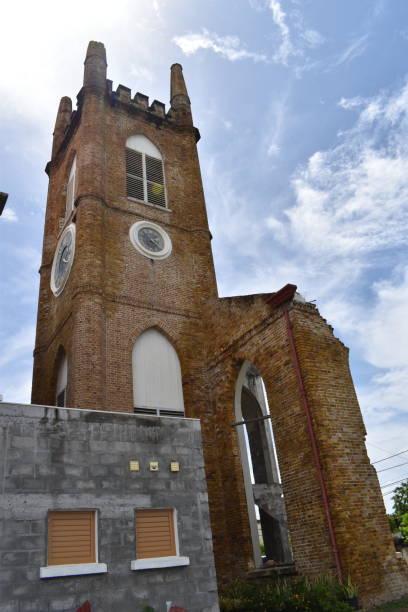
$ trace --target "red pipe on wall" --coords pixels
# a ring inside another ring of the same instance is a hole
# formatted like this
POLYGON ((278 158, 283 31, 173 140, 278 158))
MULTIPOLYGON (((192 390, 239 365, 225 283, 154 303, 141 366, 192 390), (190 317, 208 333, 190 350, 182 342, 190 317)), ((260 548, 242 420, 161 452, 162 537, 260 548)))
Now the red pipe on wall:
POLYGON ((319 483, 323 500, 324 509, 328 527, 330 540, 334 555, 337 575, 340 581, 342 581, 342 569, 334 530, 330 510, 326 485, 324 480, 322 467, 311 415, 305 390, 302 377, 299 360, 295 345, 292 325, 287 307, 284 307, 284 314, 289 340, 292 360, 296 374, 303 407, 306 418, 307 425, 314 461, 318 476, 319 483))

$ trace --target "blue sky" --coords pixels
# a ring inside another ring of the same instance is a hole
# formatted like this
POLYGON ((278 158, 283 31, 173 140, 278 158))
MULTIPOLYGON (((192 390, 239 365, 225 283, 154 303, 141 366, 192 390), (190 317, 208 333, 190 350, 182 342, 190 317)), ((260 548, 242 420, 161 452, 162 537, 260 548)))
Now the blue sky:
MULTIPOLYGON (((47 185, 44 167, 50 156, 52 132, 59 98, 67 94, 74 100, 81 86, 84 55, 89 39, 104 41, 108 57, 108 76, 116 86, 120 83, 167 103, 169 99, 169 68, 172 62, 182 62, 193 109, 194 120, 202 135, 199 148, 220 295, 236 295, 277 290, 288 282, 295 283, 307 300, 316 300, 320 311, 350 349, 351 367, 368 432, 368 451, 373 461, 408 448, 407 390, 408 386, 408 264, 407 260, 408 198, 408 16, 406 0, 155 0, 72 0, 69 5, 49 0, 16 1, 3 11, 0 44, 2 75, 0 86, 0 190, 11 194, 0 222, 1 275, 0 280, 0 391, 6 401, 29 402, 41 244, 47 185)), ((379 474, 382 484, 408 477, 408 464, 379 474)), ((377 465, 381 469, 408 461, 407 454, 377 465)))

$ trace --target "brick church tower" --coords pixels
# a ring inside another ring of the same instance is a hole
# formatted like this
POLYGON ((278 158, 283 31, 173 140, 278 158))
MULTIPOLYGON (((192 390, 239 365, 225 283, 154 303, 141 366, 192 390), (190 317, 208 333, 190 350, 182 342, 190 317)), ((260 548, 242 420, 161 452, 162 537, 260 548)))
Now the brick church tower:
POLYGON ((314 305, 306 303, 291 284, 272 294, 218 298, 196 143, 200 136, 193 124, 189 100, 180 64, 172 65, 170 110, 138 92, 132 99, 130 89, 119 84, 115 92, 106 76, 106 55, 102 43, 90 42, 86 56, 83 86, 78 95, 78 108, 73 113, 70 98, 62 98, 56 119, 51 160, 46 168, 50 181, 45 225, 34 367, 32 403, 145 414, 159 420, 160 416, 200 417, 217 573, 220 581, 262 570, 258 528, 260 522, 267 557, 308 576, 330 571, 353 579, 365 601, 380 601, 404 593, 407 570, 395 556, 376 474, 368 459, 364 443, 365 431, 348 364, 348 349, 337 339, 314 305), (279 464, 277 468, 270 423, 272 427, 279 464))

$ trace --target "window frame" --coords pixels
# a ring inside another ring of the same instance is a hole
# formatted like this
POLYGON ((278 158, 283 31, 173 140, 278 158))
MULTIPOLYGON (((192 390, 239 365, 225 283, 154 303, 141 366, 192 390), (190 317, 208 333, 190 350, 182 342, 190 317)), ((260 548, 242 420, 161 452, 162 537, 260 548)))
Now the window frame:
POLYGON ((98 562, 98 512, 96 509, 82 508, 68 509, 50 509, 47 513, 47 565, 40 568, 40 578, 50 578, 79 575, 103 573, 107 573, 107 564, 98 562), (91 540, 93 547, 94 561, 73 563, 50 564, 50 534, 51 518, 58 513, 80 513, 88 512, 92 514, 92 520, 93 540, 91 540))
POLYGON ((74 209, 75 202, 77 175, 77 157, 76 154, 71 164, 68 179, 66 186, 65 214, 65 220, 67 220, 74 209), (72 188, 69 187, 72 182, 72 188))
POLYGON ((178 527, 177 512, 176 508, 168 508, 135 508, 134 513, 134 522, 135 544, 136 559, 131 561, 131 570, 135 570, 156 569, 169 567, 184 566, 190 565, 190 561, 189 557, 180 555, 179 546, 178 527), (172 524, 172 533, 174 544, 175 555, 150 557, 137 557, 137 512, 145 512, 143 513, 158 511, 162 511, 166 510, 171 512, 172 524))
POLYGON ((126 144, 125 148, 126 194, 127 199, 145 204, 161 210, 165 210, 169 211, 166 184, 164 161, 162 156, 156 157, 140 149, 136 149, 126 144), (148 181, 147 175, 146 156, 161 162, 161 166, 163 178, 164 205, 153 203, 148 200, 148 183, 154 183, 154 181, 148 181), (142 158, 142 178, 128 171, 128 164, 127 151, 129 151, 140 154, 142 158), (143 185, 143 199, 137 198, 128 194, 128 176, 141 180, 143 185))
POLYGON ((183 387, 183 374, 180 359, 176 348, 173 344, 161 330, 154 327, 149 327, 141 332, 133 344, 132 351, 133 412, 141 414, 152 414, 156 416, 173 416, 179 418, 185 418, 185 409, 183 387), (166 382, 165 387, 159 385, 156 375, 159 366, 161 374, 160 380, 166 382), (155 393, 148 392, 147 388, 155 389, 155 393), (155 369, 150 365, 154 362, 155 369), (146 381, 151 387, 146 386, 146 381))
POLYGON ((64 349, 60 355, 58 362, 57 375, 55 390, 55 406, 60 407, 66 407, 67 394, 68 378, 68 359, 64 349))

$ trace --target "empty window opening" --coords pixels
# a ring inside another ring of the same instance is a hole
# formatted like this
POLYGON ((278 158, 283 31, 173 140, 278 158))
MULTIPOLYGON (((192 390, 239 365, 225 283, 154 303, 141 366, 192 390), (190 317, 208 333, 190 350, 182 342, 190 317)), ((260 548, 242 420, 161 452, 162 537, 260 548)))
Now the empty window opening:
POLYGON ((292 556, 287 525, 287 519, 277 459, 275 452, 269 408, 262 378, 256 367, 246 361, 237 382, 236 397, 236 420, 245 424, 237 426, 244 475, 255 560, 258 567, 269 561, 281 563, 292 563, 292 556))

